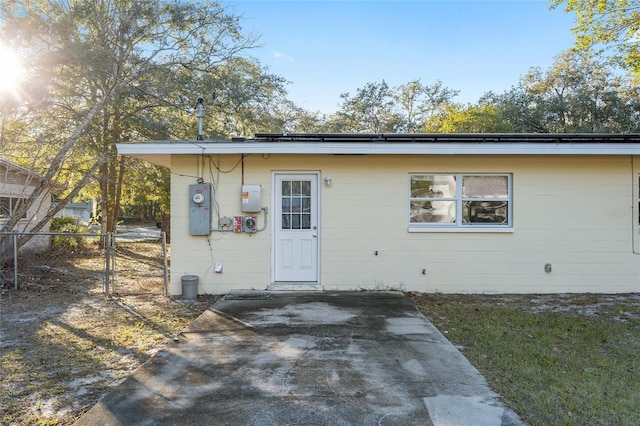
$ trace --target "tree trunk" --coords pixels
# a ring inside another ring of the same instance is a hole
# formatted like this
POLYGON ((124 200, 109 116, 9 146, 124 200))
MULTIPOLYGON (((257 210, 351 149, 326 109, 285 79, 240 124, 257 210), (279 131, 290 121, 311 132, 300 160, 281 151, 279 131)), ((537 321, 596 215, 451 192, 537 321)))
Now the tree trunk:
MULTIPOLYGON (((69 194, 56 205, 51 207, 47 212, 30 230, 30 232, 36 232, 40 230, 51 221, 51 219, 71 201, 72 201, 93 177, 97 169, 103 164, 107 157, 100 157, 86 173, 83 178, 69 194)), ((21 235, 17 240, 18 249, 23 246, 34 237, 32 235, 21 235)), ((6 251, 0 254, 0 265, 8 261, 12 256, 11 252, 6 251)), ((9 237, 0 237, 0 246, 4 243, 4 239, 9 237)))

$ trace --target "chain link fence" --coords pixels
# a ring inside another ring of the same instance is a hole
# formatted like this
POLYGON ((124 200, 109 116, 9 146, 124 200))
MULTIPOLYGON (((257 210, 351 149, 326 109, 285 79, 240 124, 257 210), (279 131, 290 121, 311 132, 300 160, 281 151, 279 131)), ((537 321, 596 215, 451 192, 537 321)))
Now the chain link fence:
POLYGON ((0 287, 38 291, 52 290, 61 285, 83 291, 90 289, 101 291, 106 295, 125 294, 161 294, 168 295, 168 248, 164 233, 159 233, 160 236, 117 234, 75 233, 59 233, 53 232, 27 233, 0 233, 0 287), (18 248, 16 243, 25 237, 29 238, 28 243, 18 248))

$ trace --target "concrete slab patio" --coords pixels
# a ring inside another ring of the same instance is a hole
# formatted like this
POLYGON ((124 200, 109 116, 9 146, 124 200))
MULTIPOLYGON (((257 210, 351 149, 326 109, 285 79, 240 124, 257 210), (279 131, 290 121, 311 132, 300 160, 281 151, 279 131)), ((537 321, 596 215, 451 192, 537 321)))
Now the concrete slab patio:
POLYGON ((454 346, 400 292, 316 292, 310 293, 240 292, 227 295, 198 318, 179 336, 179 340, 159 352, 81 418, 75 425, 185 425, 190 424, 249 425, 521 425, 519 418, 500 403, 499 396, 490 390, 485 380, 454 346))

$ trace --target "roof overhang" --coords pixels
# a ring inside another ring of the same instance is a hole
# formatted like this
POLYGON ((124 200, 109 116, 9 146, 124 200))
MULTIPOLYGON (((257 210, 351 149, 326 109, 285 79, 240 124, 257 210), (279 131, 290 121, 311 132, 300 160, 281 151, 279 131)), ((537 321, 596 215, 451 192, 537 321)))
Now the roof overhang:
MULTIPOLYGON (((16 173, 18 174, 28 181, 35 180, 34 187, 36 183, 43 182, 44 177, 30 170, 8 160, 0 158, 0 167, 4 168, 7 172, 12 173, 16 173)), ((54 181, 49 181, 49 187, 53 190, 58 191, 64 189, 65 186, 54 181)))
POLYGON ((309 134, 260 134, 250 139, 163 141, 117 144, 118 153, 140 159, 169 168, 171 155, 266 154, 325 155, 640 155, 640 135, 556 134, 383 134, 364 135, 360 134, 327 134, 323 135, 309 134))

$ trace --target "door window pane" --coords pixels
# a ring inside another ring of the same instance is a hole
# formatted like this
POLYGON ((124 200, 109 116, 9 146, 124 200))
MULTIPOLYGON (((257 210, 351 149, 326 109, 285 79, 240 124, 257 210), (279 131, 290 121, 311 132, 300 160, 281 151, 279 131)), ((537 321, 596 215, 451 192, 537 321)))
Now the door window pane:
POLYGON ((302 195, 301 194, 301 182, 299 181, 292 181, 291 184, 292 188, 291 195, 296 196, 302 195))
POLYGON ((282 198, 281 202, 282 208, 282 229, 311 229, 311 218, 310 214, 311 210, 311 180, 299 180, 297 181, 282 181, 282 198))
POLYGON ((305 196, 306 197, 310 197, 311 195, 311 181, 302 181, 301 184, 301 195, 305 196))
POLYGON ((302 221, 301 224, 301 228, 304 229, 310 229, 311 227, 311 218, 310 214, 303 214, 301 217, 302 221))
POLYGON ((282 181, 282 194, 283 196, 287 196, 291 195, 291 182, 289 181, 282 181))
POLYGON ((282 212, 291 212, 291 198, 287 197, 283 197, 282 200, 282 212))
POLYGON ((295 213, 299 213, 301 210, 301 199, 299 198, 292 198, 291 201, 292 206, 291 211, 295 213))

